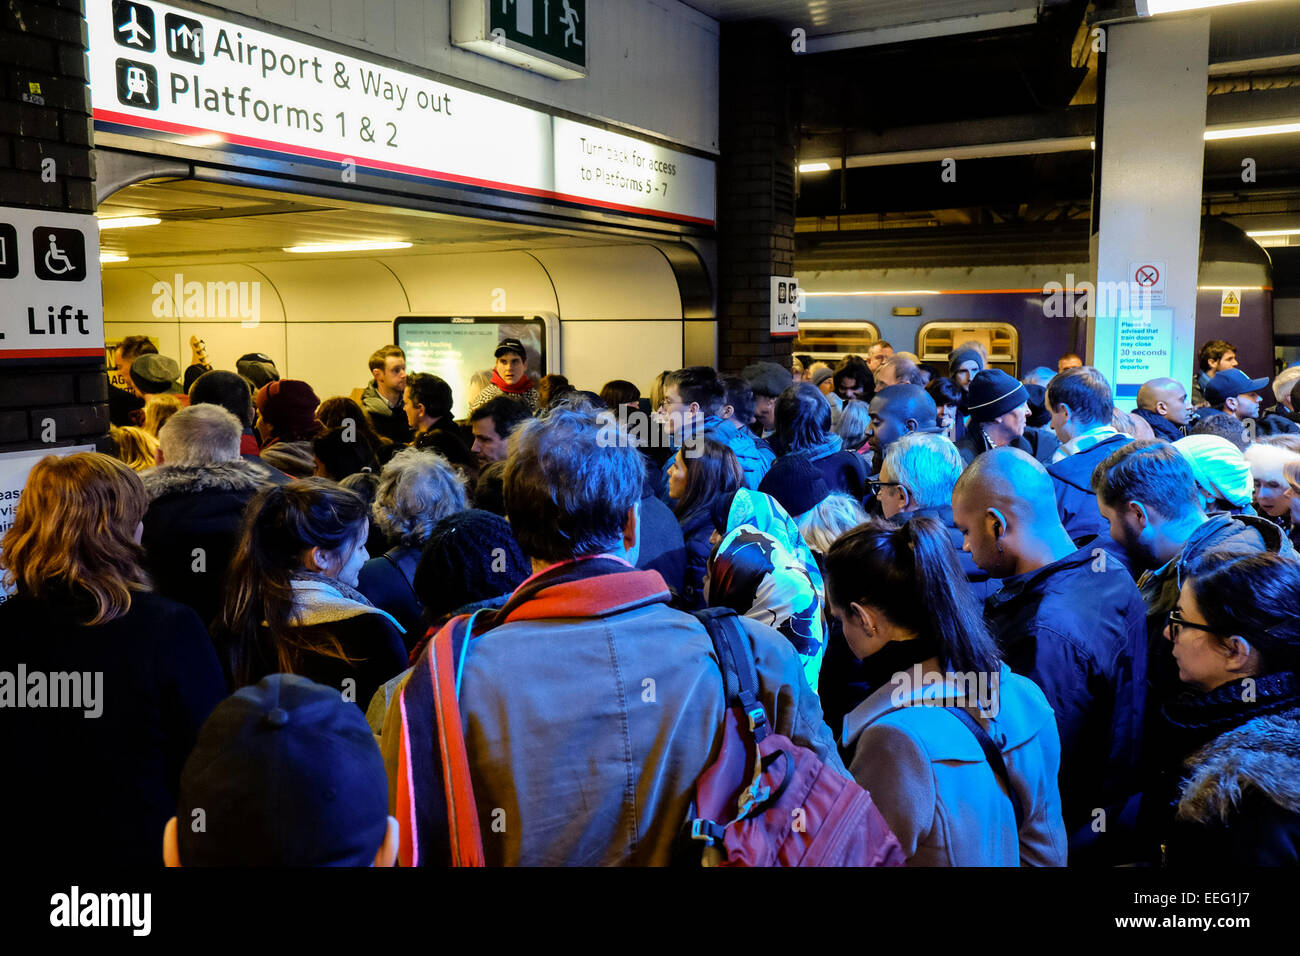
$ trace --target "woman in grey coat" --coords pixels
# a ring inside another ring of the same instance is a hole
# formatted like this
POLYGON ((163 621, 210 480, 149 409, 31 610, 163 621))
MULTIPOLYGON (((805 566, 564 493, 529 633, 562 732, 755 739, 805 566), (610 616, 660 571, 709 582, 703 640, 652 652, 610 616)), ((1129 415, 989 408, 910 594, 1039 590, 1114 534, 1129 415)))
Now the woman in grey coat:
POLYGON ((965 578, 946 528, 931 518, 915 518, 898 528, 876 520, 845 534, 832 545, 825 562, 829 605, 854 656, 876 658, 893 676, 844 718, 843 746, 851 753, 849 768, 858 783, 870 792, 913 866, 1060 866, 1066 864, 1067 844, 1057 780, 1061 750, 1054 714, 1039 687, 1004 666, 968 588, 951 586, 965 578))

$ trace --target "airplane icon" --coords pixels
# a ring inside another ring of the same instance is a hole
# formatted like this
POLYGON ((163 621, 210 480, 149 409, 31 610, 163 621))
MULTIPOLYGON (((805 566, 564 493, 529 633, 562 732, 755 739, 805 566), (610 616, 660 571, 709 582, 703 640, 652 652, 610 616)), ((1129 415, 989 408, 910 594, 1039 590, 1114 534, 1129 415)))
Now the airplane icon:
POLYGON ((133 4, 130 8, 130 19, 117 27, 117 33, 131 33, 126 40, 126 44, 135 45, 144 49, 146 44, 139 39, 142 35, 144 40, 151 40, 153 36, 137 21, 137 9, 133 4))

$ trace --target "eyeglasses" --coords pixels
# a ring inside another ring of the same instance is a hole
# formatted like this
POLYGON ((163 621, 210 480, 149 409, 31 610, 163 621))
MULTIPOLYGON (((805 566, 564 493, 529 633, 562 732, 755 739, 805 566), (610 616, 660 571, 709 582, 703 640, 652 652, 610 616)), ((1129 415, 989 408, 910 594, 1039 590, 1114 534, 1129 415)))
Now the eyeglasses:
POLYGON ((1178 614, 1171 612, 1169 616, 1169 632, 1171 640, 1176 640, 1179 636, 1183 628, 1201 631, 1207 633, 1214 633, 1207 625, 1188 621, 1180 617, 1178 614))
POLYGON ((873 480, 869 482, 872 494, 878 497, 883 487, 901 487, 901 482, 873 480))

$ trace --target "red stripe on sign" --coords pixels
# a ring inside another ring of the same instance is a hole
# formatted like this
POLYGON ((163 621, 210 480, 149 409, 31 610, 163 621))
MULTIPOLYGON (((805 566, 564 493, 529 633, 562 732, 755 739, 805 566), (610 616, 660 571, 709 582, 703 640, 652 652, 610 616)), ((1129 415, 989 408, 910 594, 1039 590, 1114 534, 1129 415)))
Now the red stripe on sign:
POLYGON ((103 357, 105 353, 104 347, 85 349, 22 349, 10 350, 0 348, 0 360, 16 358, 63 357, 103 357))
POLYGON ((714 225, 714 220, 599 200, 564 193, 450 173, 432 169, 369 159, 361 160, 356 157, 334 152, 193 127, 162 120, 95 108, 93 116, 106 122, 187 136, 218 134, 230 143, 288 155, 296 155, 339 162, 352 162, 359 166, 438 180, 596 207, 709 226, 714 225))

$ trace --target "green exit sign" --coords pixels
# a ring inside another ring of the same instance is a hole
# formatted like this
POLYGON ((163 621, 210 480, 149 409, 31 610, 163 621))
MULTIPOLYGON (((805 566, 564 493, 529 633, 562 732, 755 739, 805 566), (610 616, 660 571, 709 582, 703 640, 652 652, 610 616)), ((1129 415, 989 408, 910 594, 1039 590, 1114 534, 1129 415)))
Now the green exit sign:
POLYGON ((453 0, 451 38, 454 45, 556 78, 578 78, 587 76, 587 53, 588 43, 586 0, 453 0))

